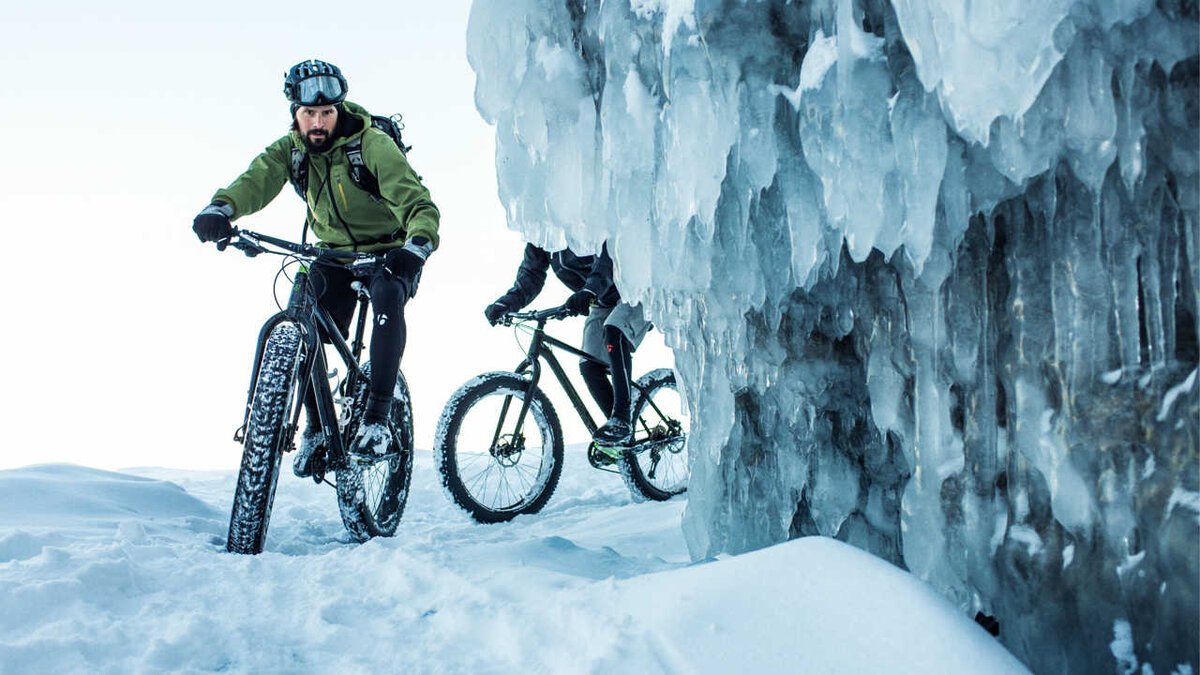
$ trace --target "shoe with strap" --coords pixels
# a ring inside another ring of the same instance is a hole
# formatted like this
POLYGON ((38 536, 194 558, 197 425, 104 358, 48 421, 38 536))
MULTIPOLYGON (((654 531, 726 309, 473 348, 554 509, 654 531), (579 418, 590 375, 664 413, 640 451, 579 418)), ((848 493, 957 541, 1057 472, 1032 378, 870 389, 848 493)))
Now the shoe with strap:
POLYGON ((392 397, 378 397, 374 394, 369 394, 363 420, 351 444, 350 454, 361 460, 371 461, 387 456, 394 442, 393 436, 387 422, 387 417, 390 412, 392 404, 392 397))
POLYGON ((393 436, 386 422, 364 422, 360 427, 352 443, 350 454, 361 460, 370 461, 377 460, 386 456, 393 444, 393 436))
POLYGON ((619 450, 627 445, 632 433, 630 422, 614 415, 594 433, 593 440, 599 449, 609 455, 614 456, 609 450, 616 450, 619 457, 619 450))
POLYGON ((304 478, 313 476, 314 459, 323 455, 326 449, 326 441, 325 434, 319 426, 309 424, 302 433, 299 449, 293 463, 293 472, 298 477, 304 478))

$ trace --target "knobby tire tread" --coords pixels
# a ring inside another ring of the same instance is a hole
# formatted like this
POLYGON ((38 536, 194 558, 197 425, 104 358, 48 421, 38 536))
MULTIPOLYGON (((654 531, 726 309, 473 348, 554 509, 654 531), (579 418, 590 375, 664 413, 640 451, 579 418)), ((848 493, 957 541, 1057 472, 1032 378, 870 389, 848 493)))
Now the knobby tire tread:
POLYGON ((293 324, 283 323, 274 328, 265 345, 260 362, 245 432, 243 455, 233 502, 226 550, 236 553, 256 554, 261 552, 264 545, 279 473, 290 406, 294 400, 301 340, 298 329, 293 324))
POLYGON ((511 394, 514 398, 513 408, 517 408, 525 397, 528 384, 526 378, 511 372, 491 372, 476 377, 458 389, 445 407, 441 416, 434 445, 435 463, 442 478, 442 485, 451 500, 480 523, 496 523, 509 521, 518 515, 535 513, 541 510, 553 494, 561 475, 564 452, 561 427, 557 414, 546 395, 539 389, 535 389, 529 412, 533 419, 525 423, 536 423, 542 435, 542 445, 550 447, 549 459, 552 463, 536 493, 526 495, 526 499, 514 508, 504 509, 493 509, 473 498, 460 476, 457 455, 458 435, 465 419, 472 407, 492 394, 511 394))
MULTIPOLYGON (((395 399, 391 412, 393 425, 400 435, 401 456, 393 460, 396 464, 389 464, 388 479, 380 503, 388 508, 382 516, 368 505, 363 480, 364 468, 356 465, 343 466, 335 471, 339 510, 344 526, 356 541, 362 542, 374 537, 388 537, 393 536, 402 517, 410 487, 413 464, 413 423, 411 399, 405 377, 400 372, 394 391, 395 399)), ((352 419, 346 430, 346 448, 356 434, 365 409, 370 372, 370 362, 364 365, 364 375, 355 396, 352 419)))

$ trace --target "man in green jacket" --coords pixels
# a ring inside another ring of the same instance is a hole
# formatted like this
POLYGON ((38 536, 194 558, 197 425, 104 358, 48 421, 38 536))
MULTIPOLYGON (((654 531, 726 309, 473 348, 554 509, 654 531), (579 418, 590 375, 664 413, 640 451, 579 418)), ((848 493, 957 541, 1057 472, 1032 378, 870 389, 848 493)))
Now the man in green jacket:
MULTIPOLYGON (((372 126, 370 115, 360 106, 345 100, 347 84, 338 67, 313 59, 293 66, 285 77, 284 92, 291 105, 292 130, 266 148, 232 184, 216 192, 210 204, 194 219, 193 229, 202 242, 220 242, 233 236, 231 221, 266 207, 290 180, 308 206, 306 225, 325 246, 385 254, 385 265, 368 281, 375 316, 369 353, 372 364, 370 390, 364 421, 350 448, 352 453, 364 456, 385 456, 392 438, 386 424, 406 337, 404 305, 415 293, 425 260, 438 244, 439 212, 399 146, 387 134, 372 126)), ((350 285, 356 278, 346 269, 316 266, 309 272, 322 304, 334 317, 343 333, 347 334, 356 296, 350 285)), ((313 458, 323 452, 326 444, 310 384, 306 397, 307 424, 293 468, 298 476, 312 475, 313 458)))

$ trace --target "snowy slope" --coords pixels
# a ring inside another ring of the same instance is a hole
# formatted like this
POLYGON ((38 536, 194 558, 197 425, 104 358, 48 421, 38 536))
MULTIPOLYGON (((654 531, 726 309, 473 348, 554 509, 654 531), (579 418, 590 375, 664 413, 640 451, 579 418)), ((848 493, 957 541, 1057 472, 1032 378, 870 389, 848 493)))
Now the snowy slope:
POLYGON ((543 513, 498 526, 476 525, 444 498, 427 452, 419 455, 408 510, 395 539, 348 544, 330 489, 287 476, 281 482, 266 553, 255 558, 226 554, 222 548, 234 473, 138 469, 115 473, 68 465, 45 465, 0 472, 0 672, 425 672, 436 673, 583 672, 662 673, 787 672, 1026 672, 995 640, 911 576, 861 551, 828 539, 804 539, 737 557, 690 564, 679 525, 684 501, 633 504, 618 476, 591 470, 578 447, 569 449, 562 485, 543 513))

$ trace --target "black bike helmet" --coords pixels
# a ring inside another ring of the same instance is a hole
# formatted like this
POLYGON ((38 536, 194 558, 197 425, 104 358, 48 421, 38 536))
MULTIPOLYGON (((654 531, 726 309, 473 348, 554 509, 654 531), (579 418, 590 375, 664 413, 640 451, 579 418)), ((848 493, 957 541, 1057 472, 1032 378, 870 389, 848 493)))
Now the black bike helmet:
POLYGON ((293 66, 285 76, 284 95, 294 108, 298 106, 322 106, 339 104, 345 99, 348 85, 339 68, 329 63, 311 58, 293 66))

